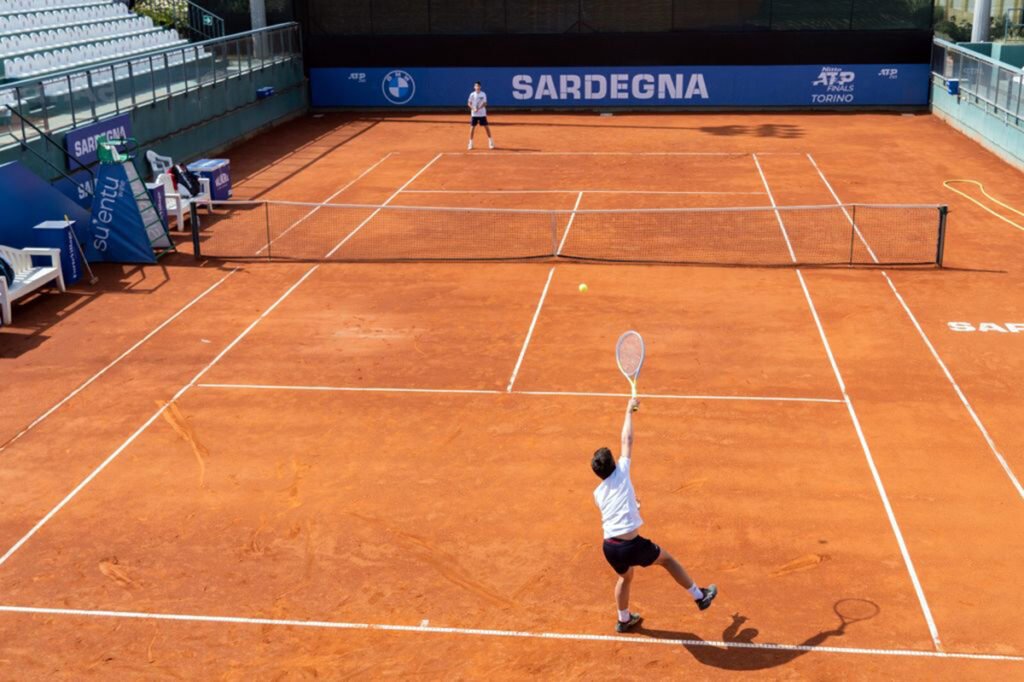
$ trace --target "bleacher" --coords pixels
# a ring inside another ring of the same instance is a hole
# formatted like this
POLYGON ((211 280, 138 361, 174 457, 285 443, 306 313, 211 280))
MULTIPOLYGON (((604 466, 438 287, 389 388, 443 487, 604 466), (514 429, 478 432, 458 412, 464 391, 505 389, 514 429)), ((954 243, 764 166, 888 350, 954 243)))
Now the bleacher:
POLYGON ((132 13, 125 4, 111 0, 84 2, 80 0, 9 0, 0 14, 0 60, 5 81, 38 77, 51 72, 72 68, 85 67, 90 63, 186 44, 176 31, 155 26, 152 19, 132 13))

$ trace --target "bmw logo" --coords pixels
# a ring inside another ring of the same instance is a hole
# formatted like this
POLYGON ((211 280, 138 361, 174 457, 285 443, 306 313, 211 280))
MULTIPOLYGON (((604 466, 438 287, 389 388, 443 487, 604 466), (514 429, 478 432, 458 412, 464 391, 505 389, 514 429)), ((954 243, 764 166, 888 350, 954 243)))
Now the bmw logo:
POLYGON ((415 93, 415 82, 411 75, 405 71, 401 70, 393 70, 384 77, 382 84, 382 90, 386 99, 393 104, 400 105, 408 103, 413 97, 415 93))

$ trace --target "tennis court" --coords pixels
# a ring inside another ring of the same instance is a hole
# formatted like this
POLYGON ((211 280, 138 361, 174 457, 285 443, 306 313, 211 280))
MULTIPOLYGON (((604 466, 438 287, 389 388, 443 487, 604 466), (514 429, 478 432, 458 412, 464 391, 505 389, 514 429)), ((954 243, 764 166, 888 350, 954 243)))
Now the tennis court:
POLYGON ((992 158, 928 116, 510 116, 496 151, 460 152, 461 118, 428 115, 372 122, 338 115, 291 124, 288 153, 268 160, 258 139, 234 151, 242 204, 219 207, 202 236, 203 261, 182 258, 168 267, 193 275, 192 288, 153 289, 147 317, 127 317, 121 348, 76 344, 91 314, 71 315, 48 332, 78 361, 81 381, 45 385, 15 401, 0 457, 5 510, 0 534, 0 626, 6 662, 42 676, 55 667, 131 676, 424 676, 429 678, 647 676, 879 677, 1012 678, 1024 671, 1024 641, 1016 624, 1024 498, 1017 475, 1024 463, 1014 410, 1022 334, 954 335, 948 321, 1021 318, 1019 235, 941 188, 948 166, 1005 184, 992 158), (649 535, 678 556, 700 583, 717 582, 720 598, 704 613, 657 568, 637 576, 632 596, 646 623, 635 635, 613 633, 612 574, 601 557, 589 456, 598 445, 615 445, 629 388, 615 367, 614 340, 626 329, 640 330, 647 342, 633 473, 649 535), (943 269, 934 265, 943 204, 951 206, 943 269), (842 625, 839 603, 871 604, 870 618, 842 625), (859 266, 835 266, 838 244, 859 266), (670 237, 692 224, 685 248, 670 237), (696 266, 611 261, 696 261, 696 266), (857 130, 871 130, 877 145, 857 140, 857 130))

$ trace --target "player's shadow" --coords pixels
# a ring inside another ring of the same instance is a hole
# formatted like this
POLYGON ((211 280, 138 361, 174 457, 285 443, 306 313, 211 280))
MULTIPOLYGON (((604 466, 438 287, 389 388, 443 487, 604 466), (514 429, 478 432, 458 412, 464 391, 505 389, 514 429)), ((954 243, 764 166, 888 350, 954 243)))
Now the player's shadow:
POLYGON ((803 128, 790 124, 775 124, 770 123, 757 125, 745 125, 739 124, 715 126, 702 126, 697 129, 706 134, 716 136, 742 136, 765 137, 775 137, 785 139, 794 139, 802 137, 804 133, 803 128))
POLYGON ((725 670, 750 671, 781 667, 810 652, 830 639, 843 636, 848 624, 841 623, 837 628, 819 631, 798 644, 776 649, 772 644, 762 644, 755 641, 761 632, 755 628, 742 628, 749 619, 737 613, 732 615, 732 623, 723 631, 721 642, 708 641, 693 633, 650 629, 642 627, 635 631, 640 634, 659 639, 682 640, 682 645, 701 664, 725 670))

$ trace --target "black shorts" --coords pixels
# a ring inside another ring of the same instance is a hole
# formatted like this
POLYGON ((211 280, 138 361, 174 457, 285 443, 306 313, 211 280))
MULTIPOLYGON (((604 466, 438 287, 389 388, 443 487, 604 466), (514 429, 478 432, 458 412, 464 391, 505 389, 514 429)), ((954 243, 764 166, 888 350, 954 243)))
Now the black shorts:
POLYGON ((471 116, 471 127, 476 127, 477 125, 481 125, 488 126, 487 116, 478 117, 476 116, 471 116))
POLYGON ((659 557, 661 552, 660 547, 648 539, 639 535, 631 540, 605 539, 603 545, 604 556, 613 569, 620 575, 624 574, 633 566, 647 567, 654 563, 659 557))

